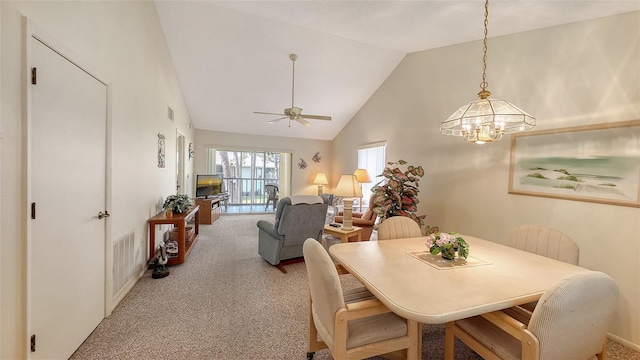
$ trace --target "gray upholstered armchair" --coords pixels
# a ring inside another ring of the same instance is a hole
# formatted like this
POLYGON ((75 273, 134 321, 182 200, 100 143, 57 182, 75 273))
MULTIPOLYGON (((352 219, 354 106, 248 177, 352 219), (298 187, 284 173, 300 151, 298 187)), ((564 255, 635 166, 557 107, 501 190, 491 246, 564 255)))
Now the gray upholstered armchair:
POLYGON ((308 237, 320 241, 322 234, 328 207, 327 201, 318 196, 306 195, 298 195, 281 199, 278 203, 275 218, 275 223, 263 220, 256 222, 259 229, 259 254, 268 262, 278 267, 282 272, 287 273, 280 261, 303 257, 303 243, 308 237))

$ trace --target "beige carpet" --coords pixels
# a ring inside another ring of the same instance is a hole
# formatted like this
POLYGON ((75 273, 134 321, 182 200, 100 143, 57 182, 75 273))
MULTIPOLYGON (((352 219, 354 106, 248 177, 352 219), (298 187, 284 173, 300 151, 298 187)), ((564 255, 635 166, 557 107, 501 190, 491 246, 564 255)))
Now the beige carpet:
MULTIPOLYGON (((103 321, 73 355, 70 359, 304 359, 307 351, 308 313, 307 277, 304 262, 286 266, 288 274, 284 274, 263 260, 257 253, 258 230, 255 224, 260 219, 273 220, 272 215, 226 215, 213 225, 201 226, 201 235, 190 256, 184 264, 170 267, 171 275, 162 279, 152 279, 150 270, 146 273, 109 317, 103 321)), ((425 325, 423 332, 423 359, 443 359, 444 326, 425 325)), ((608 360, 640 360, 640 355, 610 341, 608 360)), ((463 344, 456 343, 456 359, 481 359, 463 344)), ((357 282, 349 275, 341 276, 344 287, 356 286, 357 282)), ((315 359, 332 359, 330 353, 325 349, 316 354, 315 359)))

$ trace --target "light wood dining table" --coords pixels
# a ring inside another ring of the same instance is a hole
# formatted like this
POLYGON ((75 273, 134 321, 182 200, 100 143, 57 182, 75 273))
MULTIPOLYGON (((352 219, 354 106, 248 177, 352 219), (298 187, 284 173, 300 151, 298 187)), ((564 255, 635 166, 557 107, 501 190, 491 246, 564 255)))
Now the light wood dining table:
MULTIPOLYGON (((537 300, 548 289, 561 279, 588 269, 573 265, 467 235, 461 235, 470 246, 470 255, 466 263, 457 261, 459 266, 438 268, 416 256, 415 252, 427 252, 426 237, 336 244, 329 248, 331 257, 357 279, 393 312, 403 317, 427 324, 440 324, 503 309, 537 300)), ((431 257, 437 262, 447 265, 446 260, 436 260, 440 255, 424 255, 423 259, 431 257)))

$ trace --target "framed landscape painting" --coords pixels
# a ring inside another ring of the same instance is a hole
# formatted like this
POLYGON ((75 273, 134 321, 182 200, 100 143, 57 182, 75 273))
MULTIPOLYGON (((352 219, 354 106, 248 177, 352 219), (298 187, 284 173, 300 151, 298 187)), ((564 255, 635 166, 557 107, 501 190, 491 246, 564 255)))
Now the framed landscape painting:
POLYGON ((509 193, 625 206, 640 207, 640 120, 573 127, 512 134, 509 188, 509 193))

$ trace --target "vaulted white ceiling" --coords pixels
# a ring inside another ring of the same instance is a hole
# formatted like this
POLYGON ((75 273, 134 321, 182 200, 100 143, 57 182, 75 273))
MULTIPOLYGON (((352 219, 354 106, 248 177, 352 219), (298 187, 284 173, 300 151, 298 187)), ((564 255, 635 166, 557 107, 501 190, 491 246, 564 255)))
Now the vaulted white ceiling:
MULTIPOLYGON (((482 39, 483 29, 484 0, 362 1, 272 1, 154 0, 169 49, 195 129, 328 140, 334 138, 385 80, 407 53, 482 39), (295 69, 295 106, 303 108, 303 114, 332 115, 333 121, 315 121, 308 127, 285 120, 272 124, 266 122, 279 116, 253 114, 254 111, 279 113, 291 106, 292 70, 291 53, 299 54, 295 69)), ((640 0, 623 1, 609 0, 586 1, 578 0, 491 0, 489 6, 489 37, 514 33, 632 11, 640 10, 640 0)), ((478 67, 482 60, 479 54, 478 67)))

